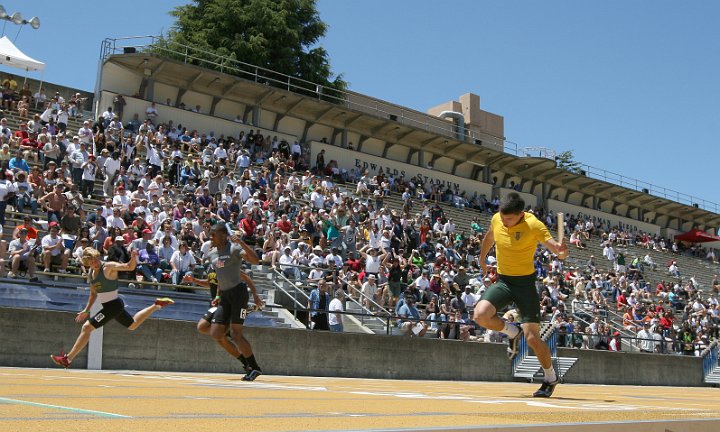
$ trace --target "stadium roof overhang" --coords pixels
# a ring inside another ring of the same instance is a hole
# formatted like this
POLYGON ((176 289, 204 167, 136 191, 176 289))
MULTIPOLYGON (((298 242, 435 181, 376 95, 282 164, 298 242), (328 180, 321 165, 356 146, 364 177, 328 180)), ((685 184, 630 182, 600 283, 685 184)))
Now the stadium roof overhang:
POLYGON ((290 116, 336 129, 353 131, 363 136, 383 140, 389 145, 402 145, 417 151, 422 150, 434 154, 436 158, 447 157, 457 162, 489 167, 523 179, 540 181, 575 192, 591 194, 603 199, 640 208, 647 212, 652 212, 713 227, 720 226, 720 214, 691 206, 557 168, 554 160, 532 157, 520 157, 478 144, 458 140, 431 130, 427 130, 411 122, 401 122, 391 117, 383 117, 343 105, 329 102, 280 88, 276 82, 273 86, 258 82, 249 74, 246 79, 237 76, 160 57, 147 53, 110 55, 106 60, 134 74, 143 75, 149 69, 151 78, 157 82, 217 98, 257 106, 282 116, 290 116))

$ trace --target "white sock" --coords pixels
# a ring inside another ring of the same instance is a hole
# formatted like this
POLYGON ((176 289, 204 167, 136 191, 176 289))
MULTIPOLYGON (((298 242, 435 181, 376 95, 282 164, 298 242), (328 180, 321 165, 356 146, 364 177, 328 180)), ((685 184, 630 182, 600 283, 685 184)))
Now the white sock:
POLYGON ((511 338, 515 338, 519 333, 520 331, 518 327, 507 322, 505 322, 504 327, 501 331, 503 333, 507 335, 511 338))
POLYGON ((549 383, 553 382, 557 380, 557 376, 555 371, 553 367, 552 366, 549 368, 543 368, 544 376, 545 376, 544 380, 549 383))

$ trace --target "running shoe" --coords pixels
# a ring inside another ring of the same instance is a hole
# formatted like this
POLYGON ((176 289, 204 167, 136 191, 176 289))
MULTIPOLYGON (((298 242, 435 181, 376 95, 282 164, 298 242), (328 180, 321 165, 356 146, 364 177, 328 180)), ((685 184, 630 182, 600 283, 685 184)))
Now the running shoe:
POLYGON ((53 362, 57 365, 65 368, 69 368, 71 363, 66 354, 62 352, 61 351, 60 355, 50 355, 51 358, 53 362))
POLYGON ((165 297, 163 298, 156 298, 154 304, 159 306, 162 308, 167 307, 165 306, 171 305, 175 303, 172 299, 165 297))
POLYGON ((262 370, 258 369, 250 369, 248 373, 241 379, 244 381, 253 381, 259 376, 262 374, 262 370))
POLYGON ((512 360, 517 356, 519 348, 519 342, 523 336, 523 332, 522 328, 518 325, 514 323, 510 324, 517 327, 519 331, 517 335, 513 338, 508 337, 508 341, 507 354, 509 359, 512 360))
POLYGON ((559 384, 559 379, 554 380, 556 381, 551 382, 543 381, 541 386, 533 395, 533 397, 543 398, 547 398, 551 397, 557 384, 559 384))

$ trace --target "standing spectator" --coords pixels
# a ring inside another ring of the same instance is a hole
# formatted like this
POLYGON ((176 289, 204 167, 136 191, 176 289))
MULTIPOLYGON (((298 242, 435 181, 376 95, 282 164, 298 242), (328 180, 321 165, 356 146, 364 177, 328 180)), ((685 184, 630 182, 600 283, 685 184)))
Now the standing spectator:
POLYGON ((95 155, 88 155, 88 159, 81 165, 81 195, 85 196, 87 199, 91 199, 94 191, 94 185, 97 174, 99 168, 95 159, 95 155))
POLYGON ((310 309, 311 328, 315 330, 329 330, 328 314, 327 313, 330 302, 330 296, 327 290, 328 283, 321 279, 318 283, 317 287, 311 291, 308 302, 308 309, 310 309))
POLYGON ((341 289, 337 289, 334 294, 334 298, 329 305, 329 319, 328 317, 330 331, 337 332, 343 332, 343 320, 341 312, 343 311, 343 305, 344 291, 341 289))
POLYGON ((103 165, 103 172, 104 178, 103 187, 104 197, 113 197, 114 188, 115 182, 119 174, 121 163, 119 159, 119 153, 113 152, 110 158, 106 159, 103 165))
POLYGON ((115 114, 116 115, 117 115, 120 120, 122 120, 124 111, 124 108, 126 104, 126 102, 121 94, 117 94, 113 99, 113 107, 115 114))

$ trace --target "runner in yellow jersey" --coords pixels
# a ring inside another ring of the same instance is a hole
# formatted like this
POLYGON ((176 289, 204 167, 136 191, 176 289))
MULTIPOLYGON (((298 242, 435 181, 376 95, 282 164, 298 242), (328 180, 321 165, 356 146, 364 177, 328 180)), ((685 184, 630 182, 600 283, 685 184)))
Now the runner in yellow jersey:
POLYGON ((483 240, 480 258, 484 273, 487 269, 486 256, 495 243, 498 269, 498 280, 486 290, 474 311, 474 320, 480 325, 488 329, 505 333, 509 338, 509 358, 514 358, 517 353, 521 328, 528 344, 532 348, 539 360, 545 375, 541 388, 534 393, 534 397, 550 397, 559 381, 552 365, 550 350, 547 344, 540 338, 540 300, 535 285, 534 253, 539 242, 561 259, 566 259, 568 252, 567 244, 561 244, 553 239, 546 226, 532 214, 524 211, 525 205, 524 200, 516 193, 510 193, 501 201, 499 212, 494 215, 487 233, 483 240), (497 315, 497 311, 514 302, 520 313, 520 328, 503 320, 497 315))

